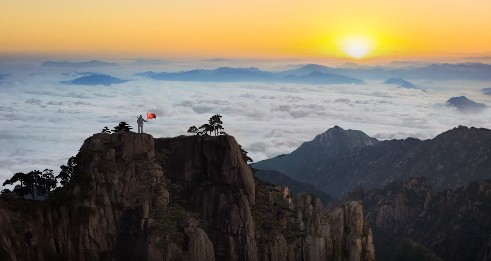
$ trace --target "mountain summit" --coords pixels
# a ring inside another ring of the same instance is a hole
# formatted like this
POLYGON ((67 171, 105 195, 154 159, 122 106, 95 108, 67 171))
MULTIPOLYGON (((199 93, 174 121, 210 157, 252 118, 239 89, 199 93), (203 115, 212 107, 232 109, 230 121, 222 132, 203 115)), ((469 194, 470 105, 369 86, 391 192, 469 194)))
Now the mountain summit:
POLYGON ((481 103, 477 103, 471 100, 464 96, 459 96, 461 97, 453 97, 449 99, 446 103, 450 106, 455 107, 459 110, 463 112, 479 112, 487 107, 485 104, 481 103))
POLYGON ((362 147, 377 144, 378 140, 370 137, 361 131, 357 130, 345 130, 338 126, 334 126, 323 133, 317 136, 311 141, 303 143, 300 147, 291 153, 286 155, 282 155, 253 164, 254 167, 262 170, 275 170, 294 178, 304 179, 298 176, 303 175, 307 169, 319 164, 323 164, 330 161, 338 156, 348 152, 357 147, 362 147))

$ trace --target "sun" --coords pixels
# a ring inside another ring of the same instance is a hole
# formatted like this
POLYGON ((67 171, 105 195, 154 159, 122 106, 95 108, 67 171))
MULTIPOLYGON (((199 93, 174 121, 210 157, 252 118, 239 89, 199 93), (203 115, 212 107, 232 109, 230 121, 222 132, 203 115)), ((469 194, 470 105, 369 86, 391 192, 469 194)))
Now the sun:
POLYGON ((341 40, 338 44, 341 50, 345 53, 354 58, 361 58, 369 54, 373 51, 374 47, 374 45, 373 41, 366 37, 357 37, 351 36, 353 37, 347 37, 341 40))

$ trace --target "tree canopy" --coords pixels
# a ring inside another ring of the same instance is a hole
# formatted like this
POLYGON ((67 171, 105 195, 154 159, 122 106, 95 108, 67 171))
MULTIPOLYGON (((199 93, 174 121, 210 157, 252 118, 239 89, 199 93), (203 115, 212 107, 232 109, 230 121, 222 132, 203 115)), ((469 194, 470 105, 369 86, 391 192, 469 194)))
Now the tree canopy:
POLYGON ((67 185, 71 181, 76 165, 76 157, 72 157, 68 160, 67 164, 60 167, 61 171, 56 177, 52 169, 45 169, 44 171, 34 170, 27 173, 19 172, 14 174, 11 178, 6 180, 2 185, 13 185, 16 183, 21 183, 12 191, 6 189, 2 190, 1 196, 6 196, 13 192, 19 198, 23 199, 29 194, 33 201, 38 196, 43 196, 48 197, 57 187, 58 181, 57 183, 58 178, 62 187, 67 185))
POLYGON ((106 126, 102 129, 101 133, 111 133, 111 130, 106 126))
POLYGON ((120 122, 118 126, 117 127, 116 125, 112 131, 113 133, 120 132, 131 132, 132 127, 125 122, 124 121, 120 122))

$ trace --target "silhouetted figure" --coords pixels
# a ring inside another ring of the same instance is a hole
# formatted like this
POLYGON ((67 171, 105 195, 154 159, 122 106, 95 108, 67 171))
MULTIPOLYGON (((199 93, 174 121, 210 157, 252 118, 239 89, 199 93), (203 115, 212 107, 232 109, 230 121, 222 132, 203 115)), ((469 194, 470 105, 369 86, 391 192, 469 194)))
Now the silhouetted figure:
POLYGON ((143 133, 143 122, 148 122, 148 121, 143 119, 142 115, 141 115, 137 118, 138 128, 138 133, 143 133))

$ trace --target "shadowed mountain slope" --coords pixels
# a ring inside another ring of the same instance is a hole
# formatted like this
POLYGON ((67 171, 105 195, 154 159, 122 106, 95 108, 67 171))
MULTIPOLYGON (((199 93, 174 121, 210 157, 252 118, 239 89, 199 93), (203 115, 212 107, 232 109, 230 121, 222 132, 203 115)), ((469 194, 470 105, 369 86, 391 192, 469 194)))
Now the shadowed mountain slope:
MULTIPOLYGON (((275 170, 300 181, 304 181, 306 171, 309 171, 327 163, 328 164, 337 157, 349 152, 356 147, 362 147, 376 144, 380 141, 374 138, 371 138, 363 132, 355 130, 345 130, 338 126, 336 126, 317 136, 311 141, 303 143, 299 148, 289 154, 280 155, 274 158, 261 161, 251 164, 255 168, 262 170, 275 170)), ((307 182, 313 185, 314 183, 307 182)))
POLYGON ((380 189, 365 190, 359 187, 345 196, 342 201, 361 200, 364 207, 364 213, 373 232, 377 260, 383 261, 394 260, 411 260, 411 259, 400 259, 401 254, 406 254, 419 252, 420 259, 412 259, 413 260, 440 260, 437 255, 444 260, 485 261, 491 260, 489 254, 489 242, 491 231, 491 181, 487 180, 468 183, 454 190, 450 189, 436 193, 424 177, 410 178, 406 182, 395 181, 380 189), (409 246, 408 237, 421 246, 409 246), (408 252, 408 248, 413 250, 408 252))
MULTIPOLYGON (((340 197, 357 186, 362 186, 367 189, 380 188, 396 180, 404 180, 412 176, 423 175, 437 191, 462 186, 465 182, 483 180, 491 177, 491 130, 460 126, 441 134, 432 139, 422 141, 411 137, 404 140, 389 140, 376 143, 372 142, 366 145, 375 144, 371 146, 340 146, 336 144, 350 144, 350 139, 346 140, 347 136, 341 135, 334 136, 333 142, 323 144, 320 138, 313 141, 302 144, 299 149, 285 156, 262 161, 252 165, 258 169, 276 170, 300 181, 316 185, 317 188, 326 192, 335 197, 340 197), (342 140, 336 137, 344 137, 342 140)), ((339 127, 338 132, 345 132, 339 127)), ((324 138, 331 136, 323 134, 324 138)))
POLYGON ((339 200, 330 196, 329 194, 323 191, 318 190, 314 185, 297 181, 279 172, 271 170, 262 170, 255 173, 255 176, 264 181, 272 184, 285 186, 288 187, 294 196, 298 195, 299 193, 306 192, 311 194, 319 198, 323 204, 325 212, 331 212, 339 205, 339 200))

